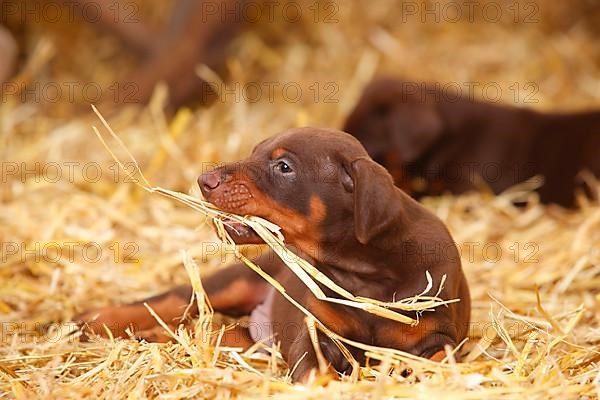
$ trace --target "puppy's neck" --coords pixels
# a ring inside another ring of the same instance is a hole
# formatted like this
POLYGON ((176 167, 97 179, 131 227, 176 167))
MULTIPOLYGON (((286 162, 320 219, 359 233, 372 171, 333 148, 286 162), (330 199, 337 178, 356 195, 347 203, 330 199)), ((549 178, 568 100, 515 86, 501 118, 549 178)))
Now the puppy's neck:
POLYGON ((301 243, 296 243, 305 252, 320 263, 340 271, 344 271, 365 276, 371 275, 382 277, 388 270, 396 265, 394 258, 402 257, 402 252, 407 253, 407 249, 416 248, 415 239, 411 233, 423 214, 428 212, 419 204, 399 189, 395 189, 393 199, 389 199, 389 206, 397 208, 393 218, 384 229, 366 243, 361 243, 356 236, 351 216, 331 224, 327 229, 329 233, 320 237, 319 241, 311 243, 312 247, 307 247, 301 243), (332 229, 332 225, 336 225, 336 229, 332 229))

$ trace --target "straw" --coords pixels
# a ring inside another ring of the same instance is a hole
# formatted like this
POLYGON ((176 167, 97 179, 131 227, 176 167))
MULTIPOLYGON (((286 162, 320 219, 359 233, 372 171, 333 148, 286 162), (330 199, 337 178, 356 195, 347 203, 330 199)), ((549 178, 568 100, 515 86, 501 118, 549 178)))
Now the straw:
MULTIPOLYGON (((150 109, 125 103, 108 120, 151 183, 185 197, 175 201, 167 194, 151 195, 131 182, 100 143, 90 136, 90 118, 79 118, 74 109, 89 109, 90 96, 83 96, 83 85, 91 81, 107 91, 140 65, 112 36, 99 33, 87 20, 40 21, 35 12, 6 16, 23 54, 17 81, 26 85, 0 103, 0 347, 0 398, 96 398, 100 399, 255 398, 301 399, 316 398, 580 399, 600 397, 600 316, 598 310, 600 278, 600 208, 597 202, 578 194, 579 210, 542 205, 532 188, 540 183, 539 177, 496 196, 487 191, 427 199, 421 202, 444 221, 458 246, 471 293, 472 309, 469 339, 441 365, 396 351, 345 341, 308 318, 309 325, 332 338, 341 351, 365 352, 366 363, 336 381, 317 376, 310 385, 293 385, 289 377, 294 365, 286 365, 278 348, 258 343, 247 351, 219 346, 219 336, 231 326, 248 324, 246 318, 234 319, 211 312, 201 285, 203 277, 236 260, 236 253, 253 260, 257 246, 232 248, 216 236, 211 226, 198 224, 206 212, 223 219, 218 210, 198 211, 196 194, 183 195, 204 167, 241 159, 262 139, 290 127, 306 125, 340 127, 365 85, 375 74, 389 74, 413 81, 435 81, 459 84, 468 95, 467 81, 474 84, 473 98, 485 100, 483 87, 503 89, 498 103, 557 112, 600 108, 598 25, 594 8, 585 2, 497 2, 485 1, 452 22, 452 0, 427 4, 428 9, 439 7, 439 15, 425 14, 419 1, 415 15, 395 2, 339 0, 332 4, 299 1, 303 14, 298 22, 291 22, 275 6, 274 19, 253 23, 228 47, 227 80, 202 65, 196 72, 219 87, 221 96, 212 106, 181 109, 168 117, 160 110, 168 93, 158 91, 150 109), (128 339, 96 339, 82 344, 70 333, 76 329, 70 322, 77 313, 101 307, 138 301, 191 281, 200 313, 191 333, 171 326, 173 343, 146 343, 128 339), (55 83, 61 85, 63 96, 55 101, 33 95, 55 83), (256 102, 241 90, 268 83, 275 85, 271 98, 266 84, 256 102), (53 162, 63 167, 59 181, 50 179, 53 162), (528 207, 513 207, 512 199, 528 199, 528 207), (303 90, 298 101, 292 97, 295 84, 303 90), (69 84, 76 82, 74 100, 68 97, 69 84), (101 168, 102 177, 92 180, 94 168, 101 168), (502 9, 500 21, 491 18, 498 7, 502 9), (65 162, 74 162, 72 177, 65 162), (93 249, 102 249, 96 260, 93 249)), ((139 2, 140 14, 159 24, 169 14, 170 2, 139 2)), ((595 188, 599 182, 584 172, 580 177, 595 188)), ((441 282, 433 282, 427 296, 435 293, 441 282)), ((129 157, 122 157, 129 172, 134 172, 129 157)), ((299 260, 299 268, 320 285, 299 260)), ((278 238, 275 226, 264 228, 278 238)))

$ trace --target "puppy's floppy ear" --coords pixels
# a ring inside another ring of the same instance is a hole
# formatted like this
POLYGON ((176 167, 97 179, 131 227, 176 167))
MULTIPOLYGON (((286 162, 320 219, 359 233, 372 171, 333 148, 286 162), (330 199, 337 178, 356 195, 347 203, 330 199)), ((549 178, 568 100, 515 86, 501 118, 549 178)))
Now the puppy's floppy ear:
POLYGON ((443 121, 437 110, 434 106, 423 103, 409 103, 405 102, 396 107, 391 109, 387 115, 390 133, 390 139, 399 155, 401 161, 404 165, 409 164, 417 160, 429 150, 441 136, 443 129, 443 121))
POLYGON ((395 193, 396 189, 391 176, 384 168, 369 158, 363 157, 355 160, 351 163, 350 172, 353 181, 354 201, 354 223, 355 235, 360 243, 365 244, 394 225, 398 223, 402 212, 402 208, 395 193))

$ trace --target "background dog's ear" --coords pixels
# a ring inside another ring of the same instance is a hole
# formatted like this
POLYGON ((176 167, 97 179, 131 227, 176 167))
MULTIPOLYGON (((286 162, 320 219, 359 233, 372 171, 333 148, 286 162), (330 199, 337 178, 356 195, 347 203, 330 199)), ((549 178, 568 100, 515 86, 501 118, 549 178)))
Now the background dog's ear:
POLYGON ((396 189, 391 176, 384 168, 367 157, 354 160, 351 164, 351 175, 354 186, 354 227, 356 237, 360 243, 365 244, 397 223, 401 214, 401 205, 397 200, 395 193, 396 189))
POLYGON ((409 164, 416 161, 427 152, 441 136, 443 128, 443 122, 438 112, 433 106, 423 103, 401 103, 396 107, 391 109, 387 117, 390 131, 390 139, 399 155, 400 160, 403 165, 409 164))

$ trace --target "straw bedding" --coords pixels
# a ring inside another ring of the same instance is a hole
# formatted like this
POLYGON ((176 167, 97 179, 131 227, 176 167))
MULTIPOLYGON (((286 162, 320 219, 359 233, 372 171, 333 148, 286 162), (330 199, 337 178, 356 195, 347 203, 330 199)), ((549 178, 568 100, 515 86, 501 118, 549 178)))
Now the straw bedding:
MULTIPOLYGON (((175 332, 176 344, 151 344, 127 340, 102 340, 79 344, 68 322, 77 313, 91 308, 137 300, 191 280, 201 294, 199 275, 207 275, 236 258, 230 248, 222 247, 205 215, 165 197, 148 193, 131 182, 92 133, 91 125, 102 126, 95 116, 75 116, 72 101, 20 103, 9 97, 0 104, 0 155, 3 167, 0 215, 0 321, 3 327, 0 348, 0 398, 240 398, 275 396, 282 398, 433 398, 597 397, 600 390, 599 360, 600 207, 584 200, 576 212, 537 204, 529 183, 496 197, 486 192, 424 200, 426 205, 446 222, 460 248, 473 300, 471 339, 459 350, 465 362, 438 365, 370 348, 369 355, 383 362, 340 381, 319 380, 312 386, 291 385, 288 366, 274 353, 218 348, 220 322, 238 323, 214 316, 200 295, 202 312, 193 335, 175 332), (511 206, 510 198, 526 195, 532 204, 522 210, 511 206), (401 373, 408 367, 414 372, 406 378, 401 373)), ((152 184, 186 193, 192 190, 197 174, 214 164, 243 157, 261 139, 288 127, 306 125, 339 126, 366 82, 376 73, 394 72, 416 80, 433 79, 443 82, 496 82, 503 90, 502 102, 514 103, 510 85, 535 83, 537 103, 524 104, 540 109, 570 109, 600 106, 600 48, 595 37, 595 16, 584 2, 569 5, 538 3, 537 22, 487 21, 476 15, 474 21, 437 22, 411 18, 400 24, 401 10, 388 1, 365 5, 340 0, 336 23, 315 22, 306 3, 304 18, 290 28, 283 21, 254 25, 231 46, 230 80, 243 88, 254 82, 298 83, 303 96, 295 102, 278 90, 253 102, 230 95, 207 109, 181 109, 168 119, 162 111, 165 92, 159 87, 149 108, 125 107, 109 120, 152 184), (331 103, 325 99, 335 87, 331 103), (315 96, 314 83, 321 91, 315 96)), ((97 35, 86 25, 65 27, 57 24, 24 31, 28 48, 28 73, 20 77, 25 81, 67 81, 75 77, 105 83, 115 79, 133 63, 111 38, 97 35), (76 36, 67 48, 60 45, 76 36)), ((241 253, 255 256, 259 249, 247 246, 241 253)), ((151 3, 141 9, 152 17, 151 3)), ((200 75, 211 77, 211 72, 199 67, 200 75)), ((85 105, 85 99, 76 99, 76 106, 85 105)))

